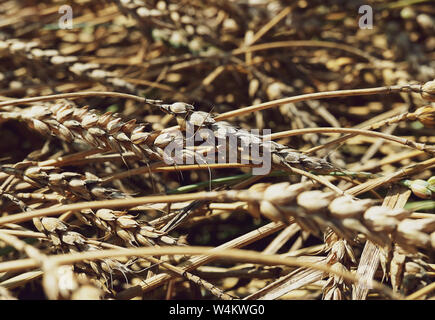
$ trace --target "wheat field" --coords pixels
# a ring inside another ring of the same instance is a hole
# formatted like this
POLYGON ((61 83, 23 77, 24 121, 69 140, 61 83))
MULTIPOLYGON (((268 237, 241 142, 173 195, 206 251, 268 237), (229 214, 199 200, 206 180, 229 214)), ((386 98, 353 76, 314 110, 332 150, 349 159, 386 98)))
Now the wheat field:
POLYGON ((435 16, 430 1, 358 1, 201 0, 21 1, 0 1, 0 300, 277 300, 433 300, 435 296, 435 16))

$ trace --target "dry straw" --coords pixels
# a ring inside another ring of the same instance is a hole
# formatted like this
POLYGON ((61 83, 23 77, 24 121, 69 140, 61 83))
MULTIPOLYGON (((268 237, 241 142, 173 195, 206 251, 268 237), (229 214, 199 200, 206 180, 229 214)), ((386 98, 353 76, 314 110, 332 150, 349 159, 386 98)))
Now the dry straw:
POLYGON ((48 299, 297 299, 433 299, 435 232, 432 171, 435 166, 433 137, 435 89, 434 70, 429 57, 433 25, 427 13, 427 0, 412 6, 390 6, 368 35, 350 24, 335 24, 336 20, 351 14, 348 8, 337 10, 302 1, 283 4, 279 1, 154 1, 113 0, 105 3, 74 5, 73 29, 62 29, 57 23, 58 4, 49 1, 35 5, 32 1, 10 2, 0 5, 0 87, 0 151, 0 197, 0 299, 13 299, 43 291, 48 299), (270 155, 271 173, 255 175, 268 151, 270 155), (248 130, 273 128, 271 135, 248 130), (179 154, 167 154, 167 150, 176 146, 179 154), (226 156, 238 154, 221 164, 223 152, 226 156), (233 276, 242 279, 234 286, 233 276), (210 266, 216 260, 221 266, 210 266))

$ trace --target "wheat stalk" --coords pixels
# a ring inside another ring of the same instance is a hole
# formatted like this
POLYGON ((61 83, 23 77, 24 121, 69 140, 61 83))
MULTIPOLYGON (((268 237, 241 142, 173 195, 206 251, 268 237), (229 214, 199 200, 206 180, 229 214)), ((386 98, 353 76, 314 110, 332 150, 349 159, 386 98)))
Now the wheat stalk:
MULTIPOLYGON (((415 112, 406 112, 401 114, 375 123, 371 125, 364 126, 360 129, 369 130, 375 130, 383 126, 396 124, 403 121, 413 121, 418 120, 426 126, 430 127, 435 125, 435 108, 430 106, 427 106, 418 108, 415 112)), ((328 142, 318 146, 311 148, 304 153, 311 154, 321 149, 326 148, 335 144, 341 143, 353 137, 357 134, 347 134, 339 138, 334 139, 328 142)))
MULTIPOLYGON (((122 154, 123 150, 132 152, 141 159, 149 159, 158 160, 169 159, 163 149, 177 137, 168 133, 146 132, 144 126, 133 121, 125 122, 120 118, 109 113, 99 116, 86 108, 79 109, 65 104, 58 104, 50 107, 44 106, 35 106, 29 109, 0 112, 0 118, 21 120, 27 123, 34 129, 46 136, 55 136, 67 142, 71 142, 77 139, 102 150, 113 150, 122 154)), ((193 112, 186 108, 186 104, 181 104, 185 108, 180 108, 180 103, 170 105, 174 109, 169 111, 179 116, 187 116, 187 121, 191 126, 210 128, 218 138, 224 134, 229 137, 233 137, 251 149, 255 145, 263 148, 272 149, 272 162, 275 166, 287 168, 295 167, 304 170, 320 172, 329 172, 337 169, 323 159, 307 156, 295 150, 274 142, 270 144, 262 142, 261 137, 253 135, 223 122, 215 122, 211 116, 202 112, 193 112)), ((198 153, 183 149, 183 159, 194 155, 198 157, 198 153)), ((183 140, 177 143, 183 144, 183 140)))

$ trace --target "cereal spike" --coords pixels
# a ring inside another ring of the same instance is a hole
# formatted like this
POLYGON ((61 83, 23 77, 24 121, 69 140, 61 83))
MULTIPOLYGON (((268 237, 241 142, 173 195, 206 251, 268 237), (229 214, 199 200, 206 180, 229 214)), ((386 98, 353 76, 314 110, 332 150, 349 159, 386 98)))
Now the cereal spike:
POLYGON ((390 246, 394 242, 411 252, 419 248, 434 249, 433 245, 435 234, 435 218, 415 219, 409 219, 411 212, 404 209, 393 209, 375 205, 373 200, 360 200, 347 195, 339 196, 330 192, 322 192, 318 190, 309 191, 309 183, 300 183, 292 185, 288 183, 281 183, 277 185, 268 185, 262 184, 253 186, 247 190, 241 190, 236 193, 229 191, 222 191, 220 199, 227 199, 233 201, 248 201, 248 208, 255 217, 259 212, 274 221, 290 221, 291 217, 304 229, 318 235, 329 228, 347 241, 354 241, 360 232, 372 241, 381 246, 390 246))

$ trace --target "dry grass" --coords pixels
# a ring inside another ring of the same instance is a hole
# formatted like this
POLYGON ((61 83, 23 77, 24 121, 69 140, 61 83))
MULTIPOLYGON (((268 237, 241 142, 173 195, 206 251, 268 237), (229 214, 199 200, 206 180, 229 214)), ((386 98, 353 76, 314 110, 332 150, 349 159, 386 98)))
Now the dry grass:
POLYGON ((0 299, 219 299, 223 300, 306 299, 434 299, 435 217, 434 134, 435 122, 434 11, 426 0, 415 4, 369 1, 376 12, 373 29, 358 29, 358 1, 339 5, 334 1, 255 1, 183 1, 157 1, 72 1, 74 29, 59 28, 59 2, 5 1, 0 5, 0 240, 0 299), (262 163, 266 150, 270 151, 271 172, 264 175, 253 175, 262 163), (262 152, 246 154, 222 141, 222 137, 253 149, 258 148, 262 152), (178 156, 165 152, 171 145, 181 148, 178 156), (257 134, 249 129, 271 129, 271 134, 257 134), (213 163, 223 155, 228 156, 226 163, 213 163), (199 143, 211 136, 215 145, 199 143), (187 135, 193 127, 194 137, 187 135))

